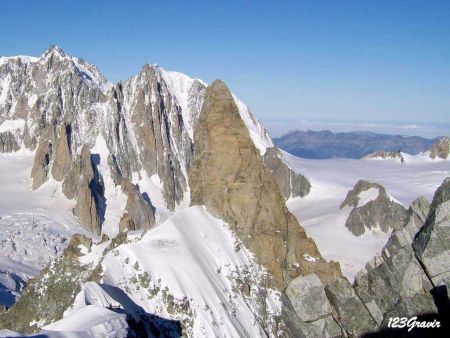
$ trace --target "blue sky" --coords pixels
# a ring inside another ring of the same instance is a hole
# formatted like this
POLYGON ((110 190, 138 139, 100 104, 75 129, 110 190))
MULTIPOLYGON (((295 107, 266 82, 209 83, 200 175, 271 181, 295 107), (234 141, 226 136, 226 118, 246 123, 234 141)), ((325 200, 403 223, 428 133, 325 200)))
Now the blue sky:
POLYGON ((167 69, 177 70, 209 82, 216 78, 222 78, 236 94, 249 104, 253 112, 261 119, 309 119, 355 121, 378 121, 408 123, 450 123, 450 1, 381 1, 157 1, 5 1, 0 1, 0 55, 41 55, 51 44, 56 44, 72 55, 82 57, 96 64, 111 81, 125 79, 139 72, 145 63, 157 63, 167 69))

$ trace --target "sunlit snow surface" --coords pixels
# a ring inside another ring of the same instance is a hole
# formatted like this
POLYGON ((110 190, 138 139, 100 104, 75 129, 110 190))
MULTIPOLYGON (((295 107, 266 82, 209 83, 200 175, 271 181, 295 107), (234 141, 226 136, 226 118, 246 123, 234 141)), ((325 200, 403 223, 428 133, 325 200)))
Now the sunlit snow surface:
MULTIPOLYGON (((296 215, 308 234, 314 239, 322 255, 327 259, 335 260, 340 262, 343 273, 352 281, 357 272, 374 256, 379 253, 390 235, 380 231, 372 230, 359 237, 355 236, 344 226, 351 208, 338 208, 345 198, 348 191, 352 189, 359 179, 363 179, 383 185, 391 196, 406 207, 421 194, 431 201, 435 191, 445 178, 450 176, 450 160, 430 160, 426 154, 414 156, 406 155, 404 165, 395 160, 363 160, 341 159, 318 160, 302 159, 285 153, 288 163, 296 170, 309 178, 312 186, 310 194, 303 198, 290 199, 287 204, 289 209, 296 215)), ((368 192, 364 202, 377 197, 368 192)))
POLYGON ((104 278, 105 283, 125 290, 135 303, 142 307, 148 313, 176 320, 191 319, 192 323, 187 329, 190 337, 234 337, 243 336, 256 337, 264 334, 261 324, 262 319, 255 313, 259 305, 254 302, 265 297, 266 310, 273 315, 280 313, 281 307, 276 291, 270 289, 264 297, 259 291, 258 284, 262 282, 265 273, 257 263, 255 257, 241 245, 226 223, 212 216, 201 205, 178 211, 159 226, 149 231, 136 243, 123 245, 109 253, 103 262, 104 278), (245 296, 238 291, 238 279, 249 280, 251 297, 245 296), (173 297, 174 307, 185 307, 181 313, 169 311, 167 297, 173 297), (129 283, 134 280, 138 282, 129 283))
POLYGON ((7 120, 3 121, 0 125, 0 133, 8 131, 13 131, 18 129, 23 130, 23 129, 25 125, 25 120, 21 119, 16 119, 14 120, 7 120))
POLYGON ((73 202, 66 199, 61 192, 58 184, 50 182, 35 191, 31 190, 30 172, 35 154, 26 150, 11 154, 0 154, 0 304, 11 305, 27 280, 36 275, 67 246, 69 237, 75 232, 84 232, 70 211, 73 206, 73 202))

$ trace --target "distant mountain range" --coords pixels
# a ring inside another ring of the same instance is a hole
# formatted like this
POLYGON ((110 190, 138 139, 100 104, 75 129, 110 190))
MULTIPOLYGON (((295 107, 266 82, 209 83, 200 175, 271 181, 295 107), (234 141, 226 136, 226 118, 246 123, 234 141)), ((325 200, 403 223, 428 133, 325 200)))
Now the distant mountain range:
POLYGON ((274 143, 280 148, 296 156, 314 159, 341 158, 360 158, 368 154, 378 151, 402 151, 413 155, 430 149, 431 146, 440 139, 440 137, 429 139, 417 136, 408 136, 381 134, 366 131, 344 132, 340 132, 336 133, 329 130, 315 131, 310 130, 306 131, 300 131, 296 130, 278 138, 273 139, 274 143))

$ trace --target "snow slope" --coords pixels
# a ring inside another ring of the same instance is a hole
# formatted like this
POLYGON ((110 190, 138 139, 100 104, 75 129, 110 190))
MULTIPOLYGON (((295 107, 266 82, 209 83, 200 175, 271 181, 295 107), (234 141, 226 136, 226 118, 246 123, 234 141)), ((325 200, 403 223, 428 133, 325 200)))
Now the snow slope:
POLYGON ((363 206, 371 201, 372 201, 378 198, 380 190, 377 188, 374 187, 367 190, 363 191, 358 195, 359 197, 358 204, 357 202, 357 207, 359 207, 363 206))
MULTIPOLYGON (((9 131, 13 131, 18 129, 22 131, 25 125, 25 120, 21 119, 16 119, 14 120, 7 120, 3 121, 0 125, 0 133, 2 132, 9 131)), ((2 101, 0 98, 0 102, 2 101)))
POLYGON ((106 207, 104 223, 102 225, 102 232, 106 234, 111 238, 113 238, 119 233, 118 225, 123 214, 124 213, 127 201, 127 196, 122 191, 120 186, 116 186, 111 176, 110 168, 108 162, 108 157, 110 153, 105 140, 101 134, 97 136, 94 147, 90 150, 92 154, 98 158, 99 163, 97 163, 97 167, 103 179, 105 189, 104 194, 106 207))
POLYGON ((50 182, 36 191, 31 190, 29 175, 35 154, 26 150, 10 154, 0 154, 0 224, 0 303, 9 306, 13 303, 28 279, 35 276, 69 244, 67 240, 74 232, 85 233, 80 224, 70 211, 73 206, 73 202, 66 199, 60 190, 60 186, 54 182, 50 182))
POLYGON ((256 147, 260 151, 261 155, 264 155, 267 148, 274 146, 272 141, 269 136, 266 130, 254 116, 250 111, 247 105, 240 100, 237 96, 233 94, 233 97, 238 107, 241 116, 248 130, 249 130, 250 136, 256 147))
POLYGON ((106 308, 94 305, 88 305, 75 313, 45 327, 41 332, 31 335, 26 335, 19 333, 6 330, 0 330, 0 337, 37 337, 42 338, 46 337, 51 338, 89 338, 93 337, 112 338, 122 338, 127 337, 128 331, 128 325, 126 319, 126 315, 123 313, 115 312, 106 308))
POLYGON ((100 306, 87 304, 86 306, 70 315, 56 322, 44 327, 44 330, 50 331, 73 332, 79 332, 84 334, 88 337, 109 337, 113 338, 127 337, 128 327, 125 314, 116 312, 100 306))
MULTIPOLYGON (((197 113, 194 109, 191 108, 195 103, 190 95, 194 89, 193 87, 196 81, 203 85, 205 87, 208 85, 205 82, 199 79, 190 78, 190 77, 180 72, 168 71, 160 67, 157 68, 160 70, 161 75, 172 93, 177 99, 180 106, 183 118, 184 124, 191 139, 193 139, 193 128, 197 113)), ((200 111, 201 107, 197 107, 196 111, 200 111)))
MULTIPOLYGON (((450 176, 450 161, 434 161, 420 155, 412 156, 402 164, 394 160, 363 160, 341 159, 317 160, 304 159, 285 153, 285 157, 291 167, 307 177, 311 182, 311 192, 306 197, 292 199, 287 202, 288 207, 298 218, 308 234, 314 239, 322 255, 327 259, 332 259, 340 262, 343 273, 352 281, 359 270, 374 256, 380 253, 390 234, 375 230, 368 231, 364 235, 356 237, 344 226, 351 208, 339 208, 348 191, 352 189, 359 179, 363 179, 383 185, 391 197, 407 207, 413 200, 422 195, 431 200, 435 191, 445 178, 450 176)), ((370 189, 365 191, 359 204, 361 205, 376 197, 377 192, 370 189)))
MULTIPOLYGON (((246 250, 230 230, 228 224, 210 215, 202 205, 179 211, 160 225, 143 234, 136 232, 128 236, 129 243, 121 245, 106 254, 102 260, 103 276, 100 283, 88 282, 83 285, 72 306, 65 311, 62 319, 44 327, 42 333, 53 337, 56 331, 64 337, 74 335, 84 337, 125 337, 128 326, 125 318, 141 318, 144 313, 165 322, 181 322, 188 337, 250 337, 271 336, 274 329, 275 319, 282 312, 278 292, 265 287, 267 272, 257 264, 254 256, 246 250)), ((111 242, 107 241, 93 246, 90 252, 79 258, 82 265, 100 261, 104 250, 111 242)))
MULTIPOLYGON (((104 279, 105 284, 118 287, 126 292, 131 299, 148 313, 175 320, 179 320, 188 326, 188 335, 194 337, 226 336, 231 337, 243 336, 252 337, 264 335, 261 324, 263 319, 258 311, 257 299, 261 297, 259 288, 264 279, 265 273, 256 262, 254 257, 245 249, 233 235, 227 224, 207 213, 204 207, 198 206, 179 211, 159 226, 147 232, 138 242, 122 245, 108 254, 103 261, 104 279), (250 294, 244 297, 238 285, 244 281, 248 283, 251 289, 250 294)), ((265 299, 258 299, 265 302, 267 311, 276 315, 280 310, 277 292, 269 290, 265 299)), ((263 324, 270 325, 270 321, 263 324)))
POLYGON ((39 60, 40 59, 36 57, 19 55, 19 56, 4 57, 0 57, 0 66, 1 66, 11 60, 20 60, 25 63, 35 62, 39 60))

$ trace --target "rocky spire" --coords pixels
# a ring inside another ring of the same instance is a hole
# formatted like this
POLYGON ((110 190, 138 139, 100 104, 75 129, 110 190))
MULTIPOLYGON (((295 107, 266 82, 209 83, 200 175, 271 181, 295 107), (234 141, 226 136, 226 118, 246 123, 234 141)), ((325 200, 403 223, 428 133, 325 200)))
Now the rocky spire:
POLYGON ((63 49, 56 45, 52 45, 46 50, 42 56, 44 58, 50 55, 56 55, 61 57, 65 57, 66 55, 66 54, 63 49))
POLYGON ((356 236, 361 236, 367 230, 378 228, 384 232, 390 231, 400 224, 405 215, 406 211, 404 207, 390 196, 382 185, 363 180, 359 180, 355 185, 353 189, 348 192, 345 200, 341 203, 340 208, 350 208, 350 212, 345 226, 356 236), (362 198, 363 194, 368 195, 362 198))
POLYGON ((450 149, 450 138, 448 137, 443 137, 434 144, 432 146, 430 150, 430 158, 435 159, 437 158, 446 159, 449 157, 450 149))
POLYGON ((223 82, 216 80, 207 89, 205 100, 198 120, 194 127, 195 160, 189 175, 189 180, 191 191, 191 205, 205 205, 209 211, 227 221, 249 250, 257 256, 262 265, 266 267, 273 277, 273 284, 280 289, 284 288, 290 279, 300 275, 316 272, 322 279, 329 280, 340 274, 339 264, 331 264, 323 260, 313 240, 308 238, 296 219, 288 210, 271 172, 264 164, 261 155, 254 145, 230 91, 223 82))
POLYGON ((430 207, 430 212, 424 225, 415 238, 413 245, 416 255, 426 272, 434 287, 445 286, 448 299, 450 292, 450 195, 450 176, 443 181, 443 182, 436 192, 430 207))

